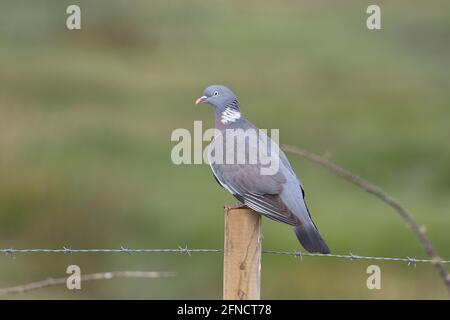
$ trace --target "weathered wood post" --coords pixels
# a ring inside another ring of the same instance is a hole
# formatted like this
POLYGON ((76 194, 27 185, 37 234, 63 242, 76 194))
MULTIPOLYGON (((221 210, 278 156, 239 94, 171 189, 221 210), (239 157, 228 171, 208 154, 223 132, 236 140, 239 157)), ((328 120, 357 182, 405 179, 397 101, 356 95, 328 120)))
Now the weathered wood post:
POLYGON ((224 300, 260 300, 261 249, 261 239, 260 235, 261 225, 261 219, 260 215, 250 209, 225 209, 224 248, 223 295, 224 300))

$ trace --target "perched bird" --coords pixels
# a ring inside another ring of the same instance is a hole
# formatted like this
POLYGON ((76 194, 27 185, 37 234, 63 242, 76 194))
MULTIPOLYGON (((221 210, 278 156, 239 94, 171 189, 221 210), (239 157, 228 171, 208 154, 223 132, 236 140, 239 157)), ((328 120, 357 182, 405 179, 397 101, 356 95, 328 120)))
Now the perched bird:
POLYGON ((260 146, 265 146, 278 157, 278 169, 272 174, 261 174, 262 164, 249 162, 242 163, 236 162, 231 163, 216 161, 212 161, 210 152, 210 165, 214 176, 219 184, 230 192, 240 203, 237 207, 247 207, 271 219, 288 224, 292 227, 298 239, 304 248, 310 252, 330 253, 329 249, 312 220, 304 198, 305 194, 302 184, 292 169, 286 156, 276 143, 269 138, 263 133, 259 133, 256 141, 247 138, 244 133, 248 130, 260 131, 241 114, 240 106, 235 94, 225 86, 219 85, 211 85, 205 89, 203 95, 196 100, 196 104, 206 103, 212 106, 215 112, 215 129, 223 137, 228 130, 233 130, 237 132, 237 140, 244 140, 245 151, 237 150, 236 144, 221 140, 222 145, 218 145, 217 135, 208 147, 212 150, 224 147, 223 154, 243 152, 247 160, 250 153, 260 146))

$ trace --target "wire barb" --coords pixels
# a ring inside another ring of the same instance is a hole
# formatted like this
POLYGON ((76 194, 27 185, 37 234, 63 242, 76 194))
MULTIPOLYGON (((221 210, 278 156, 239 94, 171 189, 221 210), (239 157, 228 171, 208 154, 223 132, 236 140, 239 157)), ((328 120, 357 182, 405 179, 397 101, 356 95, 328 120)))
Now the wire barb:
POLYGON ((65 254, 72 253, 73 252, 72 249, 69 248, 64 246, 63 249, 65 254))
POLYGON ((123 246, 121 246, 121 251, 130 255, 131 255, 132 252, 130 251, 131 250, 123 246))
POLYGON ((411 258, 407 256, 408 262, 408 266, 413 265, 415 267, 417 266, 416 262, 417 263, 416 257, 411 258))
POLYGON ((300 258, 301 261, 303 261, 303 255, 301 251, 294 251, 294 257, 299 258, 300 258))
POLYGON ((184 248, 180 246, 178 247, 181 253, 188 254, 186 255, 191 256, 190 250, 188 248, 186 244, 184 248))

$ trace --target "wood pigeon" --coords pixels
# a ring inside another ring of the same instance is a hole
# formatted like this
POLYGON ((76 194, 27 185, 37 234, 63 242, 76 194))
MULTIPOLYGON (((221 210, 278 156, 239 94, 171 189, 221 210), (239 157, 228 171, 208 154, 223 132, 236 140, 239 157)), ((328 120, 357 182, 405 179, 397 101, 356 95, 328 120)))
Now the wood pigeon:
POLYGON ((196 100, 196 104, 206 103, 212 106, 215 112, 215 121, 216 135, 209 146, 209 161, 214 176, 219 184, 230 192, 241 203, 240 207, 247 207, 273 220, 285 223, 291 226, 303 247, 309 252, 330 253, 329 249, 312 220, 310 213, 304 199, 305 195, 304 189, 300 181, 294 172, 286 156, 276 143, 259 130, 241 114, 239 103, 234 93, 226 87, 221 85, 211 85, 205 89, 203 95, 196 100), (258 162, 252 162, 249 155, 261 146, 267 147, 271 155, 276 154, 278 163, 277 170, 270 174, 262 174, 262 164, 258 162), (227 137, 228 131, 235 131, 233 139, 244 141, 245 150, 235 149, 238 145, 235 140, 231 143, 227 137), (258 132, 256 140, 250 139, 246 131, 258 132), (236 161, 236 157, 243 154, 246 162, 236 161), (231 152, 234 162, 224 157, 231 152), (219 148, 223 148, 222 157, 217 156, 219 148), (226 160, 217 162, 218 158, 226 160), (223 139, 218 139, 219 135, 223 139))

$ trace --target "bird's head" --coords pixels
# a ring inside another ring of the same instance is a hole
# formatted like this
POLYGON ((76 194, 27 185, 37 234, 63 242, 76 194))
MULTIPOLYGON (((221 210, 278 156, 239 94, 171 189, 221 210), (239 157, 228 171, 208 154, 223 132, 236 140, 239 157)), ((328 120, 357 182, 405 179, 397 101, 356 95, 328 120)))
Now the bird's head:
POLYGON ((216 113, 222 113, 225 109, 230 108, 235 111, 239 112, 239 104, 236 96, 231 90, 226 87, 222 85, 212 85, 207 87, 204 91, 202 96, 196 100, 195 104, 200 104, 205 103, 209 104, 214 107, 216 113))

